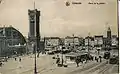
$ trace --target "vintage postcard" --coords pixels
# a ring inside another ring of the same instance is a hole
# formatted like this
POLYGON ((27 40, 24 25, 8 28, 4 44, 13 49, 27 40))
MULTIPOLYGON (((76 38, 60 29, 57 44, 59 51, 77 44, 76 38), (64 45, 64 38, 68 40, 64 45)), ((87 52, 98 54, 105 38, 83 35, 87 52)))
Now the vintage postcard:
POLYGON ((118 4, 118 0, 0 0, 0 74, 119 74, 119 33, 118 4))

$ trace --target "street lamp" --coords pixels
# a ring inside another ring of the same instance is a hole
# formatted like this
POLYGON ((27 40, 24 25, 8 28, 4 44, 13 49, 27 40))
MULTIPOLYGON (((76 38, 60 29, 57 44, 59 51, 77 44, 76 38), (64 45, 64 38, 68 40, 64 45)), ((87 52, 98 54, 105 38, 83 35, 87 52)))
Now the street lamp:
POLYGON ((74 33, 73 35, 73 50, 75 50, 75 46, 74 37, 74 33))
POLYGON ((89 39, 90 37, 88 35, 88 54, 89 52, 89 39))
POLYGON ((63 65, 63 41, 61 39, 61 54, 62 54, 61 58, 62 62, 62 67, 63 65))
POLYGON ((35 57, 34 62, 35 60, 34 67, 34 74, 37 74, 37 70, 36 63, 36 49, 34 43, 32 45, 33 49, 35 52, 35 57))
POLYGON ((88 33, 88 53, 90 56, 90 49, 89 51, 90 47, 89 49, 90 43, 90 33, 88 33))

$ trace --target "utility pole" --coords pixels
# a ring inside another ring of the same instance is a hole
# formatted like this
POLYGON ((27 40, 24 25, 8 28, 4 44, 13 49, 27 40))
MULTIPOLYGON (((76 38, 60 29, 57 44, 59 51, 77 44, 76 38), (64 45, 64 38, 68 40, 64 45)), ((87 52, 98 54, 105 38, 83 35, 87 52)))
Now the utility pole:
POLYGON ((34 45, 35 55, 35 62, 34 66, 35 64, 34 69, 34 74, 37 74, 37 70, 36 63, 36 49, 34 45))
MULTIPOLYGON (((4 48, 2 49, 6 49, 6 40, 5 29, 5 24, 3 29, 4 41, 4 48)), ((6 56, 6 55, 5 54, 5 56, 6 56)))
MULTIPOLYGON (((11 29, 11 42, 12 40, 11 46, 13 46, 13 34, 12 25, 10 31, 11 29)), ((11 48, 11 52, 13 50, 15 50, 11 48)))
MULTIPOLYGON (((38 47, 36 47, 36 48, 34 47, 34 50, 35 50, 35 60, 34 61, 35 61, 35 63, 34 63, 34 74, 37 74, 37 66, 36 65, 37 62, 36 62, 36 50, 38 47)), ((34 21, 35 21, 34 25, 36 25, 36 11, 35 11, 35 1, 34 1, 34 10, 35 12, 34 12, 35 14, 34 14, 34 21)), ((35 39, 36 39, 35 41, 36 41, 36 44, 37 44, 38 41, 37 41, 37 35, 35 39)), ((38 46, 36 45, 36 46, 38 46)))
POLYGON ((74 33, 73 36, 73 51, 75 49, 74 38, 74 33))
POLYGON ((63 41, 61 39, 61 44, 62 48, 61 46, 62 51, 61 54, 62 54, 61 59, 62 57, 61 61, 62 59, 62 67, 63 65, 63 41))
POLYGON ((88 54, 89 52, 89 45, 90 33, 88 33, 88 54))

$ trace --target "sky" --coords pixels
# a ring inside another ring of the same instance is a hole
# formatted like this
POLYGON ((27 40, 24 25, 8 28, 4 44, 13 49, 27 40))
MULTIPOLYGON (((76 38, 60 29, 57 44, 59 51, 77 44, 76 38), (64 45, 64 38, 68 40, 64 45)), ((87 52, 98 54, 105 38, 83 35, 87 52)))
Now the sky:
MULTIPOLYGON (((63 37, 68 36, 72 36, 72 34, 75 34, 75 36, 83 36, 81 37, 87 36, 90 31, 90 35, 106 35, 106 31, 109 24, 110 28, 111 26, 112 34, 118 34, 118 29, 117 10, 117 0, 35 0, 35 7, 39 10, 41 11, 40 22, 40 32, 41 36, 58 36, 63 37), (87 3, 89 2, 104 2, 107 4, 97 5, 91 5, 87 3), (81 4, 76 4, 78 5, 72 4, 71 4, 72 2, 76 2, 77 1, 83 3, 81 4), (70 2, 70 5, 71 6, 66 6, 65 3, 66 1, 70 2)), ((11 25, 20 31, 23 35, 27 37, 28 36, 29 26, 28 9, 34 10, 34 0, 3 0, 0 5, 0 26, 4 26, 3 25, 7 26, 11 25)))

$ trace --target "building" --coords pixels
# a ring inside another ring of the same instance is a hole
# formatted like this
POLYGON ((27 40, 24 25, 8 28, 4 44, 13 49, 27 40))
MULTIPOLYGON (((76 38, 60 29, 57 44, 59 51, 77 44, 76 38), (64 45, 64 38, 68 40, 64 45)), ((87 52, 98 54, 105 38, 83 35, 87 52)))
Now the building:
POLYGON ((40 10, 39 12, 36 8, 35 10, 28 10, 29 20, 29 32, 28 37, 30 41, 34 41, 36 38, 36 36, 40 37, 39 26, 39 22, 40 10))
POLYGON ((107 34, 107 46, 111 47, 109 46, 111 46, 111 31, 110 27, 108 27, 107 34))
POLYGON ((94 36, 94 46, 97 47, 102 47, 103 45, 103 35, 98 35, 100 36, 94 36))
MULTIPOLYGON (((37 50, 39 53, 40 49, 40 34, 39 29, 40 25, 39 27, 39 22, 40 18, 39 20, 40 15, 40 11, 39 11, 36 9, 32 10, 28 10, 29 20, 29 32, 28 36, 29 44, 30 47, 29 48, 31 48, 33 44, 34 45, 37 47, 37 50)), ((31 49, 29 49, 29 50, 30 50, 31 49)))
POLYGON ((80 41, 79 37, 77 37, 73 36, 73 37, 68 36, 66 37, 65 38, 64 42, 66 49, 77 49, 80 45, 80 41))
POLYGON ((112 35, 111 39, 111 43, 112 47, 117 47, 118 46, 118 42, 117 37, 118 39, 117 35, 112 35))
POLYGON ((65 40, 64 43, 65 41, 65 46, 71 46, 75 45, 76 46, 80 45, 79 40, 80 40, 79 37, 73 37, 68 36, 64 38, 66 39, 65 40))
POLYGON ((60 40, 62 40, 58 37, 45 37, 45 48, 54 48, 52 49, 56 48, 55 49, 59 48, 60 40))
POLYGON ((74 41, 73 38, 74 37, 67 36, 66 38, 65 36, 65 41, 64 42, 65 46, 73 46, 74 41))
POLYGON ((9 27, 1 27, 0 30, 0 56, 8 56, 18 54, 22 55, 20 54, 26 53, 26 41, 23 35, 16 29, 11 26, 9 27))
POLYGON ((92 36, 91 41, 91 47, 94 47, 94 38, 92 36))
POLYGON ((89 46, 94 47, 94 38, 92 37, 87 36, 86 38, 85 36, 85 46, 89 46))
POLYGON ((42 41, 41 39, 40 44, 40 52, 45 53, 45 41, 42 41))
POLYGON ((28 36, 29 40, 34 40, 35 38, 35 11, 33 10, 28 10, 29 20, 29 31, 28 36))
POLYGON ((79 46, 80 44, 80 38, 78 37, 74 37, 74 44, 75 46, 79 46))
POLYGON ((84 38, 80 37, 79 40, 79 44, 80 46, 84 46, 85 43, 84 40, 85 42, 84 38))
POLYGON ((66 61, 67 63, 71 62, 69 63, 74 63, 76 58, 77 57, 81 59, 85 59, 85 56, 89 54, 88 53, 87 51, 80 51, 78 52, 72 52, 68 53, 65 55, 66 61))

